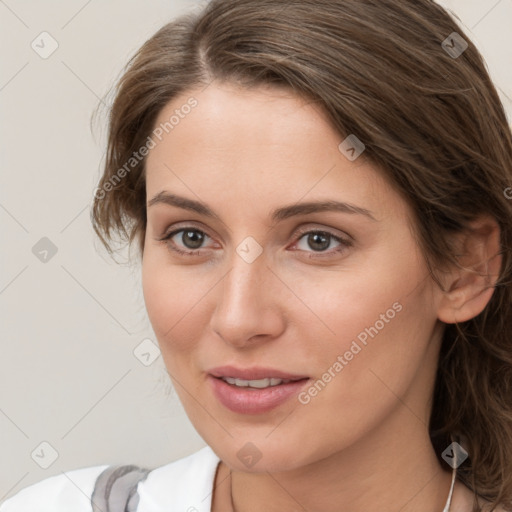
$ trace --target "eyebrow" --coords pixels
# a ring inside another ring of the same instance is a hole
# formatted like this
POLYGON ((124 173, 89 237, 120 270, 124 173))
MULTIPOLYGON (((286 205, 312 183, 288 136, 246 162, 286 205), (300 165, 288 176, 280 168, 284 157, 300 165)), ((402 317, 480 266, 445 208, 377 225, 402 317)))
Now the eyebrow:
MULTIPOLYGON (((378 222, 369 210, 348 203, 331 200, 325 200, 323 201, 314 201, 294 204, 289 206, 281 207, 273 211, 270 218, 274 222, 282 221, 295 216, 304 215, 314 213, 332 211, 351 214, 357 214, 365 216, 373 221, 378 222)), ((219 216, 210 208, 202 202, 183 197, 163 191, 153 197, 147 204, 148 208, 156 204, 165 204, 191 211, 210 218, 220 220, 219 216)))

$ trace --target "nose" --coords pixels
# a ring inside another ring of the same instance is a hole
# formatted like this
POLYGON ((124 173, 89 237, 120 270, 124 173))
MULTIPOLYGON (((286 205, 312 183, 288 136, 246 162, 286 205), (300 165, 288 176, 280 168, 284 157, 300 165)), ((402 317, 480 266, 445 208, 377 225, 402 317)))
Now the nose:
POLYGON ((253 263, 247 263, 235 253, 232 265, 230 270, 216 288, 216 306, 211 317, 210 324, 212 330, 226 343, 238 348, 241 348, 277 338, 285 330, 285 316, 283 312, 283 304, 279 302, 283 297, 282 283, 276 277, 262 255, 253 263))

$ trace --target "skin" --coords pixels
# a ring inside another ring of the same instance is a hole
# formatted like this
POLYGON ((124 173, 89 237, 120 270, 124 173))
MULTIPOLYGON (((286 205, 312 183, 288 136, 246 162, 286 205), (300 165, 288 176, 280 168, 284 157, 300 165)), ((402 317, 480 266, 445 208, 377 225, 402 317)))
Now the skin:
MULTIPOLYGON (((213 82, 208 88, 191 90, 170 102, 162 111, 155 125, 165 121, 193 95, 199 104, 150 151, 147 160, 147 200, 164 191, 206 204, 219 218, 214 218, 163 203, 149 205, 142 269, 143 289, 147 310, 173 384, 194 427, 220 458, 211 510, 218 512, 231 510, 231 491, 237 512, 304 510, 312 512, 368 511, 441 512, 448 495, 452 474, 440 467, 428 436, 430 404, 444 322, 464 321, 480 313, 492 296, 492 279, 456 270, 444 274, 446 292, 442 292, 429 277, 425 261, 410 228, 411 212, 406 202, 363 155, 352 163, 338 150, 341 138, 318 107, 286 90, 266 87, 248 90, 226 83, 213 82), (265 414, 245 415, 228 411, 213 395, 207 377, 208 369, 227 364, 243 367, 266 366, 319 380, 365 328, 372 326, 397 302, 403 309, 306 405, 294 398, 265 414), (270 214, 274 209, 293 204, 321 200, 343 201, 371 211, 374 220, 359 214, 329 211, 310 213, 272 223, 270 214), (193 250, 182 232, 165 242, 159 240, 180 227, 207 233, 198 255, 180 255, 171 249, 193 250), (307 232, 323 231, 352 240, 352 245, 344 247, 334 239, 321 252, 299 228, 307 232), (235 250, 250 235, 264 251, 253 263, 247 263, 235 250), (236 454, 249 441, 262 453, 259 462, 249 469, 236 454)), ((484 266, 491 275, 497 274, 499 233, 490 219, 481 220, 473 237, 461 240, 461 246, 472 248, 464 263, 475 270, 484 266)), ((453 499, 453 510, 470 510, 470 492, 458 482, 453 499)))

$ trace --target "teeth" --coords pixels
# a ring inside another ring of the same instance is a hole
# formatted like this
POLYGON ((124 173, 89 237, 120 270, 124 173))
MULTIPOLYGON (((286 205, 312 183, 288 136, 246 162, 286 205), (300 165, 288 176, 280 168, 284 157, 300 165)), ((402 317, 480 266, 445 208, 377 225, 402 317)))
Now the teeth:
POLYGON ((229 377, 222 377, 222 380, 232 385, 239 387, 248 387, 260 389, 273 386, 280 385, 280 384, 290 382, 290 380, 275 378, 267 378, 256 380, 248 380, 240 379, 229 377))

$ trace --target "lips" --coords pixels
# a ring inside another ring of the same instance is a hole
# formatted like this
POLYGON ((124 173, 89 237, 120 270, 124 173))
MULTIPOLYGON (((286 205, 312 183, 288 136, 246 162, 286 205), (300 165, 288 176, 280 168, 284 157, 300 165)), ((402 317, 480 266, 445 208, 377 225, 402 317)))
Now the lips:
POLYGON ((229 366, 215 368, 209 371, 209 380, 214 395, 219 401, 223 405, 231 411, 240 414, 261 414, 269 411, 281 405, 299 393, 309 380, 308 376, 293 374, 270 368, 255 368, 243 369, 229 366))

